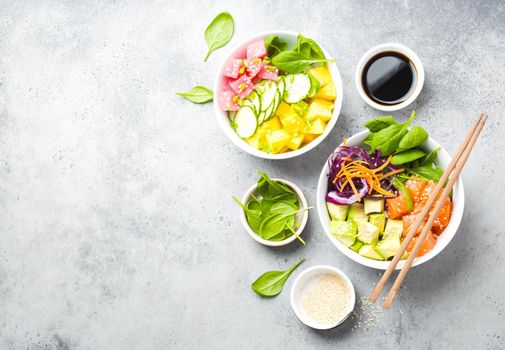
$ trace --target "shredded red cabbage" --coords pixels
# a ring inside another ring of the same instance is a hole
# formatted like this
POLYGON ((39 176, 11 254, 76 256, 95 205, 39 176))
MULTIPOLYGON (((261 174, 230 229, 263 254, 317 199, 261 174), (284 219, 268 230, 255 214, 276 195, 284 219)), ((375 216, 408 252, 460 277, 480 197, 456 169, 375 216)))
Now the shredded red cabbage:
MULTIPOLYGON (((352 189, 347 188, 339 191, 343 184, 344 178, 339 178, 335 183, 334 180, 342 168, 343 158, 348 158, 354 160, 361 160, 365 161, 370 169, 374 169, 383 165, 387 158, 381 157, 380 150, 375 150, 374 154, 370 156, 366 151, 359 147, 347 146, 339 146, 332 155, 328 159, 329 170, 328 177, 328 191, 326 197, 326 201, 336 204, 346 205, 358 201, 358 198, 352 189)), ((354 179, 353 182, 361 198, 380 197, 384 196, 373 192, 369 194, 370 187, 364 178, 360 179, 354 179)), ((387 191, 397 192, 393 185, 392 181, 386 178, 381 181, 381 186, 387 191)), ((386 169, 395 170, 399 168, 388 163, 386 169)))

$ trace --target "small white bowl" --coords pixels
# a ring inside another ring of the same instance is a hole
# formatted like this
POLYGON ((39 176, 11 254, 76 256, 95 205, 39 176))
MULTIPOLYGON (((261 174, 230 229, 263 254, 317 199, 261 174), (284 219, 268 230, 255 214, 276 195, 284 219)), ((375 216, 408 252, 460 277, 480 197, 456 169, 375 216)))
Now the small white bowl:
MULTIPOLYGON (((263 239, 260 235, 253 231, 249 225, 244 211, 241 207, 240 212, 241 222, 243 227, 250 236, 259 243, 272 247, 277 247, 287 245, 298 238, 294 235, 293 235, 282 241, 271 241, 263 239)), ((308 206, 307 201, 303 193, 299 187, 293 183, 289 181, 281 179, 274 179, 271 181, 281 182, 293 189, 297 196, 299 201, 300 208, 307 208, 308 206)), ((299 236, 301 236, 302 232, 306 225, 308 218, 308 210, 299 212, 296 216, 296 220, 300 223, 300 225, 295 232, 299 236)), ((251 195, 257 195, 257 182, 248 189, 242 198, 242 202, 244 205, 251 199, 251 195)))
MULTIPOLYGON (((317 190, 317 205, 318 215, 324 230, 331 242, 346 256, 362 265, 382 270, 386 270, 390 262, 370 259, 362 256, 344 245, 331 234, 329 227, 330 217, 327 210, 325 198, 327 193, 329 166, 328 161, 326 161, 319 178, 317 190)), ((441 252, 449 243, 456 233, 461 222, 463 214, 465 201, 463 183, 461 177, 456 182, 453 189, 453 205, 451 217, 449 224, 438 238, 436 244, 432 250, 420 257, 415 259, 412 266, 420 265, 430 260, 441 252)), ((431 138, 428 138, 420 147, 426 152, 430 152, 441 146, 441 148, 438 154, 438 163, 444 170, 451 161, 451 157, 441 145, 431 138)), ((347 146, 362 146, 365 138, 369 135, 369 131, 366 130, 352 136, 347 141, 347 146)), ((397 271, 404 266, 404 261, 400 260, 396 267, 397 271)))
MULTIPOLYGON (((338 69, 335 63, 331 62, 328 67, 337 91, 337 96, 334 105, 333 116, 326 126, 324 133, 311 142, 297 150, 276 154, 269 153, 256 149, 240 138, 230 126, 227 112, 220 110, 218 103, 214 103, 214 110, 218 121, 225 135, 237 146, 246 152, 257 157, 268 159, 289 159, 303 154, 314 148, 324 140, 329 134, 335 125, 339 116, 342 104, 343 90, 341 77, 338 69)), ((272 34, 276 35, 281 39, 287 42, 290 48, 294 47, 296 44, 298 33, 290 31, 271 31, 255 35, 249 38, 231 50, 222 64, 217 73, 214 86, 214 101, 217 101, 217 94, 222 85, 224 65, 229 57, 237 57, 243 54, 247 45, 253 42, 266 37, 272 34)), ((333 59, 328 51, 318 43, 327 59, 333 59)))
POLYGON ((354 288, 352 283, 345 273, 334 267, 326 265, 317 265, 302 271, 295 280, 292 286, 290 296, 290 300, 292 308, 299 320, 309 327, 321 330, 325 330, 333 328, 343 323, 349 316, 352 312, 355 306, 356 297, 354 288), (319 323, 308 316, 303 309, 303 301, 306 294, 315 284, 320 277, 325 274, 332 274, 340 276, 344 280, 345 280, 350 291, 351 298, 348 311, 343 318, 331 324, 325 324, 319 323))
POLYGON ((424 68, 420 59, 414 51, 404 45, 395 43, 385 43, 371 48, 360 59, 356 68, 355 77, 355 82, 358 92, 364 101, 373 108, 383 111, 395 111, 406 107, 412 103, 419 95, 423 87, 425 78, 424 68), (400 103, 392 105, 385 105, 377 103, 371 99, 366 93, 362 84, 362 76, 364 68, 371 58, 382 52, 387 52, 392 51, 401 53, 409 58, 414 65, 417 74, 416 83, 414 90, 406 100, 400 103))

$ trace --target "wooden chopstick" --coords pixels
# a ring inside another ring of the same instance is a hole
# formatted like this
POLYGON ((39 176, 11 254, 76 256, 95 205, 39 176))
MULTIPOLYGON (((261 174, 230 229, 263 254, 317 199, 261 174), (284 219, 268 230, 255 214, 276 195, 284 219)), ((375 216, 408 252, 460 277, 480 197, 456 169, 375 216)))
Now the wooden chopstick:
MULTIPOLYGON (((487 118, 482 112, 481 115, 476 119, 467 135, 456 152, 455 155, 447 167, 434 190, 432 196, 428 198, 427 202, 402 243, 396 254, 381 278, 376 285, 370 296, 370 301, 375 302, 378 298, 387 281, 390 277, 404 252, 420 226, 429 212, 437 197, 452 171, 456 169, 459 170, 451 176, 452 185, 448 184, 446 188, 448 188, 447 193, 450 193, 452 186, 456 181, 471 150, 487 118), (466 156, 462 157, 467 149, 466 156), (460 164, 459 159, 463 159, 460 164)), ((409 258, 404 265, 402 269, 403 274, 401 280, 399 275, 397 279, 397 287, 399 288, 415 257, 424 239, 419 238, 416 243, 417 249, 409 254, 409 258)), ((385 308, 390 306, 398 289, 391 291, 388 297, 388 303, 383 304, 385 308)), ((438 216, 438 212, 434 212, 432 223, 425 225, 426 232, 423 237, 425 237, 434 220, 438 216)), ((445 201, 444 197, 444 201, 440 200, 441 204, 445 201)), ((442 205, 440 205, 439 212, 442 205)))

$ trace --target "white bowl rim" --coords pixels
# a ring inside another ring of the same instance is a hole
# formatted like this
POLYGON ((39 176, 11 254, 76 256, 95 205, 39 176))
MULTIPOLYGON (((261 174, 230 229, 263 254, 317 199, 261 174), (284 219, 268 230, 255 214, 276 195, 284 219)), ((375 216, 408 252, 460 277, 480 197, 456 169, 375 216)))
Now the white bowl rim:
POLYGON ((322 330, 326 330, 334 328, 342 324, 351 314, 355 307, 356 299, 356 295, 353 283, 345 273, 336 267, 329 265, 315 265, 304 270, 298 275, 292 285, 290 292, 290 301, 292 309, 299 320, 306 325, 312 328, 322 330), (318 323, 305 316, 301 310, 295 299, 295 295, 296 291, 304 287, 304 285, 300 285, 303 278, 308 274, 318 274, 320 273, 334 273, 344 279, 350 291, 351 298, 350 309, 348 313, 341 319, 332 324, 324 325, 318 323))
MULTIPOLYGON (((293 235, 281 241, 271 241, 263 239, 262 237, 251 229, 248 223, 244 210, 240 207, 240 213, 241 223, 247 233, 257 242, 267 246, 273 247, 277 247, 284 246, 292 242, 298 238, 294 235, 293 235)), ((281 182, 287 185, 293 189, 298 197, 302 208, 307 208, 308 206, 306 198, 300 188, 296 185, 290 181, 278 178, 272 178, 271 181, 281 182)), ((300 225, 296 231, 296 234, 300 237, 307 223, 308 219, 308 215, 309 210, 305 210, 303 213, 302 218, 300 225)), ((246 191, 242 198, 242 203, 245 204, 250 199, 251 195, 257 188, 257 183, 255 183, 246 191)))
POLYGON ((369 49, 361 58, 356 66, 355 75, 355 84, 359 94, 366 103, 377 110, 386 111, 396 111, 405 108, 417 99, 423 87, 425 78, 424 66, 418 55, 413 50, 402 44, 396 43, 383 43, 375 46, 369 49), (362 85, 362 81, 361 77, 364 68, 369 59, 379 53, 386 51, 397 51, 403 53, 412 60, 417 72, 417 84, 414 90, 406 100, 398 104, 390 105, 384 105, 377 103, 368 97, 362 85))
MULTIPOLYGON (((326 219, 330 216, 327 212, 325 198, 327 187, 328 160, 326 160, 322 170, 318 181, 316 202, 319 219, 327 236, 334 245, 345 255, 352 260, 362 265, 381 270, 386 270, 389 265, 390 261, 382 261, 365 258, 344 245, 330 234, 328 223, 326 219)), ((462 220, 465 199, 463 182, 460 176, 453 187, 453 205, 450 222, 444 231, 439 237, 435 246, 432 250, 420 257, 414 260, 412 267, 420 265, 430 260, 440 253, 450 242, 456 233, 462 220), (440 237, 445 237, 441 242, 440 237)), ((444 156, 447 164, 451 158, 447 151, 437 142, 429 136, 427 142, 433 145, 432 150, 440 146, 439 156, 444 156)), ((369 130, 364 130, 347 139, 347 144, 352 146, 357 144, 356 140, 363 139, 369 134, 369 130)), ((400 260, 395 269, 398 270, 402 268, 404 264, 404 260, 400 260)))
MULTIPOLYGON (((243 140, 234 132, 230 126, 225 112, 220 109, 218 103, 214 103, 214 113, 223 131, 229 140, 230 140, 238 147, 244 151, 259 158, 276 160, 279 159, 290 159, 301 155, 315 148, 324 140, 325 140, 335 126, 340 114, 343 100, 343 89, 341 75, 335 62, 328 62, 328 66, 337 91, 337 97, 334 103, 334 108, 332 118, 326 126, 324 133, 306 145, 297 150, 276 154, 272 154, 256 149, 243 140)), ((247 38, 240 43, 229 50, 218 70, 214 81, 213 100, 217 101, 217 92, 219 91, 222 72, 227 60, 234 53, 249 43, 272 34, 297 37, 299 33, 294 31, 278 30, 272 30, 256 34, 247 38)), ((327 59, 333 59, 329 52, 318 42, 327 59)))

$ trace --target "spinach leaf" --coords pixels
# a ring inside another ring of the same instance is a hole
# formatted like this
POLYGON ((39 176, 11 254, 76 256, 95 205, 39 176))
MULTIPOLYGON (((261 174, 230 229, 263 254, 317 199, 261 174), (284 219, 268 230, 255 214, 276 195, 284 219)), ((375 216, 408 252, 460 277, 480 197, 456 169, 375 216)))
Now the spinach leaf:
POLYGON ((296 196, 291 188, 284 184, 279 182, 272 181, 266 174, 262 172, 258 172, 260 176, 257 187, 259 192, 263 198, 277 200, 281 200, 285 196, 289 196, 293 195, 296 196))
POLYGON ((392 116, 379 116, 372 118, 368 119, 365 123, 365 127, 369 129, 371 133, 372 132, 376 132, 386 128, 391 125, 398 124, 392 116))
POLYGON ((418 146, 424 142, 428 137, 428 133, 420 126, 414 126, 413 128, 409 130, 407 134, 403 137, 399 145, 400 150, 405 150, 413 148, 418 146))
POLYGON ((438 155, 438 153, 441 148, 440 146, 433 151, 431 152, 422 159, 421 160, 421 165, 429 165, 433 164, 436 160, 438 155))
POLYGON ((325 59, 325 55, 320 47, 313 39, 306 37, 301 34, 299 34, 297 38, 297 45, 294 50, 300 53, 307 58, 312 59, 325 59))
POLYGON ((407 202, 408 210, 409 212, 412 211, 413 207, 413 201, 410 193, 404 183, 402 182, 397 178, 396 177, 393 181, 393 186, 403 193, 405 195, 407 202))
POLYGON ((204 61, 207 61, 208 57, 213 51, 222 47, 226 45, 231 39, 234 33, 234 22, 232 16, 227 12, 222 12, 215 17, 213 21, 209 24, 204 34, 205 40, 208 46, 208 51, 205 57, 204 61))
POLYGON ((271 58, 275 57, 278 54, 283 51, 287 51, 288 47, 287 43, 282 40, 276 35, 270 35, 265 38, 265 48, 267 49, 268 55, 271 58))
POLYGON ((425 154, 424 152, 416 148, 412 148, 414 149, 410 149, 394 154, 391 160, 391 164, 395 165, 399 165, 409 163, 417 159, 419 159, 426 155, 425 154))
POLYGON ((280 201, 273 204, 270 208, 270 213, 275 214, 294 215, 297 211, 299 209, 298 206, 290 202, 286 201, 280 201))
POLYGON ((195 87, 190 90, 191 91, 183 92, 177 92, 176 94, 181 96, 194 103, 201 104, 209 102, 213 100, 213 91, 203 86, 195 86, 195 87))
POLYGON ((443 170, 439 167, 437 166, 433 167, 430 165, 419 165, 421 166, 411 167, 413 168, 408 168, 409 172, 410 172, 418 176, 432 181, 437 182, 439 181, 443 173, 443 170))
POLYGON ((243 205, 236 197, 232 196, 233 199, 241 206, 245 213, 249 225, 253 231, 259 234, 262 222, 261 214, 261 210, 250 209, 246 206, 243 205))
POLYGON ((396 151, 402 138, 408 131, 408 127, 411 123, 416 112, 412 112, 411 116, 407 122, 403 124, 394 124, 387 127, 377 132, 371 133, 364 141, 364 143, 370 146, 373 153, 376 148, 381 152, 382 156, 388 156, 396 151))
POLYGON ((266 297, 272 297, 277 295, 281 292, 286 281, 294 270, 306 259, 302 258, 294 265, 289 269, 285 271, 270 271, 263 274, 255 281, 252 283, 251 287, 253 291, 261 296, 266 297))
POLYGON ((286 226, 287 228, 288 229, 284 231, 289 231, 287 235, 287 236, 291 236, 291 234, 295 235, 298 240, 305 246, 306 246, 306 244, 304 240, 298 235, 292 226, 288 223, 286 226))
POLYGON ((261 212, 261 204, 257 199, 253 199, 253 200, 248 201, 246 205, 247 209, 252 210, 260 210, 261 212))
POLYGON ((273 65, 275 66, 285 73, 294 74, 303 72, 306 68, 313 64, 318 63, 333 62, 334 60, 308 58, 301 53, 296 51, 283 51, 273 58, 272 61, 273 65))
POLYGON ((260 236, 264 239, 268 240, 275 236, 284 230, 286 226, 289 222, 294 220, 294 214, 273 213, 261 222, 260 229, 260 236))
POLYGON ((310 82, 311 86, 310 88, 307 96, 310 98, 313 97, 319 92, 320 88, 320 84, 319 82, 312 74, 308 73, 307 75, 308 75, 310 82))

